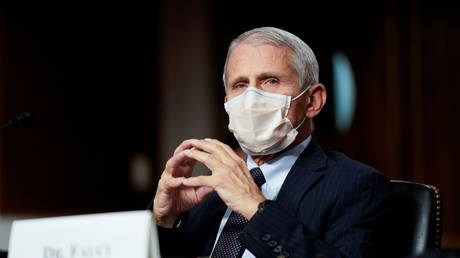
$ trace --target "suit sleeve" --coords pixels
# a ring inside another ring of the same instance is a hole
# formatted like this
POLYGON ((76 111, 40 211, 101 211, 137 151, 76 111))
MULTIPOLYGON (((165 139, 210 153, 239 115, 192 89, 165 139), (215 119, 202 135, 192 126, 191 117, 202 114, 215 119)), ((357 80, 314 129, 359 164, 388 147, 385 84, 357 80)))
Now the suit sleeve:
POLYGON ((348 257, 352 258, 369 257, 381 257, 386 236, 385 228, 390 210, 393 190, 391 184, 383 175, 376 173, 369 173, 359 179, 337 191, 332 210, 329 214, 319 214, 319 216, 328 216, 326 228, 323 235, 313 235, 302 222, 306 218, 302 220, 292 215, 292 211, 288 211, 275 201, 261 213, 252 218, 239 238, 242 244, 257 257, 348 257))

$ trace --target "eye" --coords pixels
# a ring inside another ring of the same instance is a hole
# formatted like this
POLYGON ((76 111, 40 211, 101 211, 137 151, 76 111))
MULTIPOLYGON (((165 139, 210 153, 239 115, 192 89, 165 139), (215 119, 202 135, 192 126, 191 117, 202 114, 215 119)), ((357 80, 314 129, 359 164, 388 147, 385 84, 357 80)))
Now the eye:
POLYGON ((237 83, 233 85, 233 88, 236 89, 243 88, 247 87, 246 84, 242 83, 237 83))
POLYGON ((279 81, 275 78, 270 78, 266 80, 265 80, 264 84, 271 86, 275 86, 278 85, 279 81))

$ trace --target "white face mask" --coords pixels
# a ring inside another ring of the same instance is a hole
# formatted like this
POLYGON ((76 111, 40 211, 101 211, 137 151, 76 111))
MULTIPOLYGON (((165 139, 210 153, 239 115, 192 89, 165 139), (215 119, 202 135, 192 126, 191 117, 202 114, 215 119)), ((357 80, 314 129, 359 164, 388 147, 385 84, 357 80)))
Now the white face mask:
POLYGON ((244 93, 224 103, 225 109, 229 116, 229 129, 234 135, 244 152, 252 156, 273 154, 281 151, 290 145, 295 139, 298 133, 297 129, 302 125, 306 118, 295 128, 287 117, 291 102, 297 99, 306 92, 308 88, 291 100, 291 96, 265 92, 254 87, 248 87, 244 93))

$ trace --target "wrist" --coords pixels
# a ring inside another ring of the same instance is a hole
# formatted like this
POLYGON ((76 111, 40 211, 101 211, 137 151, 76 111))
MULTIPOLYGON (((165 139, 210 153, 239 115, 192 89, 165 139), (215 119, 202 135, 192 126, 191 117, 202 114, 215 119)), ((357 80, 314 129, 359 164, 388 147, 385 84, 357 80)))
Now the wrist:
POLYGON ((250 220, 251 220, 258 215, 264 212, 273 202, 274 201, 270 200, 267 199, 263 201, 258 204, 257 210, 251 218, 250 220))
POLYGON ((177 215, 173 215, 161 216, 154 214, 155 221, 157 225, 166 228, 173 228, 175 225, 176 220, 178 216, 177 215))
POLYGON ((265 201, 263 200, 267 200, 263 197, 260 198, 247 200, 244 206, 240 206, 245 208, 241 209, 240 209, 238 213, 239 213, 248 220, 254 216, 254 215, 257 211, 259 203, 265 201))

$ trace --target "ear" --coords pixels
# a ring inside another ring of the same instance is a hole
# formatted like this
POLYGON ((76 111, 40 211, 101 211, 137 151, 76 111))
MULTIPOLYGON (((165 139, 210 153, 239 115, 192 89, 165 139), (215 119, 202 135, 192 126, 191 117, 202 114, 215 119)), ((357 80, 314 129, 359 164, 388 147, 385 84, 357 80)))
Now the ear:
POLYGON ((226 95, 224 98, 224 102, 227 102, 228 101, 228 97, 226 95))
POLYGON ((309 92, 309 102, 307 103, 306 116, 311 119, 318 115, 321 111, 326 102, 327 96, 325 86, 322 84, 316 84, 311 86, 307 93, 309 92))

